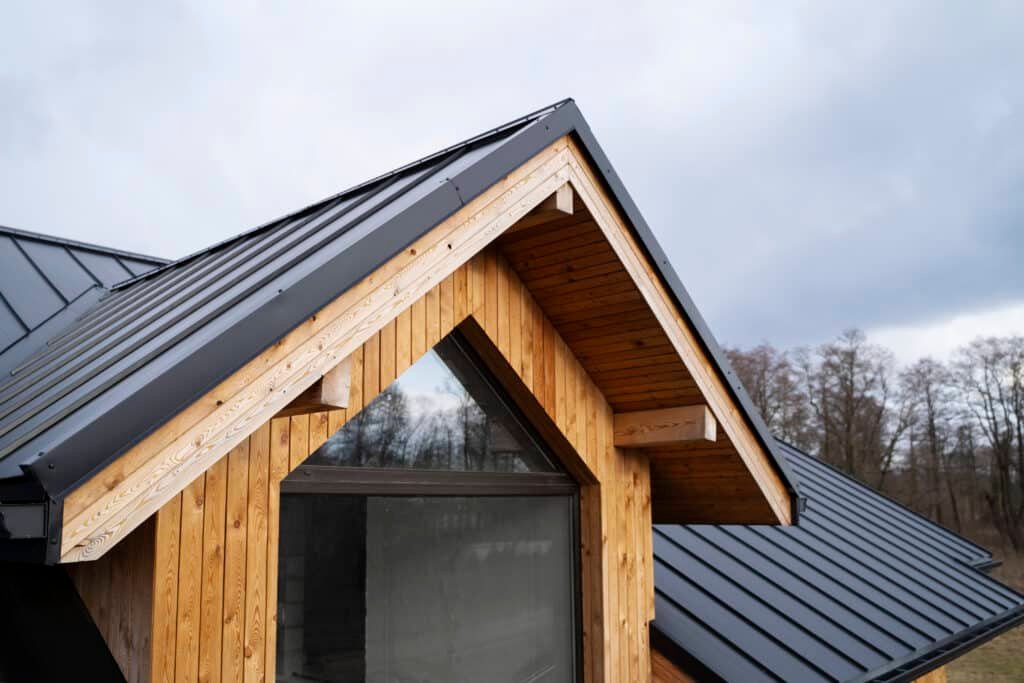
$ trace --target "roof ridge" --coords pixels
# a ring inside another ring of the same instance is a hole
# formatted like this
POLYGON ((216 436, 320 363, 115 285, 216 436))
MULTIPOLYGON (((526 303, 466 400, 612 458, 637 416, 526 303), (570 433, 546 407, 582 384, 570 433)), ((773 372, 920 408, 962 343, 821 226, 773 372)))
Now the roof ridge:
POLYGON ((9 236, 68 247, 72 247, 115 257, 122 257, 165 265, 171 261, 167 259, 105 246, 37 232, 14 228, 0 224, 0 234, 4 234, 9 236))
POLYGON ((168 269, 185 263, 306 213, 315 211, 324 206, 365 190, 395 177, 436 161, 459 150, 481 142, 516 127, 523 127, 575 101, 570 97, 558 101, 420 158, 350 187, 337 193, 314 202, 229 237, 178 259, 165 262, 159 267, 117 283, 111 287, 112 291, 124 288, 139 280, 144 279, 168 269))

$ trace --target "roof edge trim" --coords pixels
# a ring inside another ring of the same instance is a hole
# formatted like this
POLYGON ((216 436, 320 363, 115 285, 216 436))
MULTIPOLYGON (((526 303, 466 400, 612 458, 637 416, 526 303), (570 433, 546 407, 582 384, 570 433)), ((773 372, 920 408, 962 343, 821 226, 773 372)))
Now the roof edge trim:
POLYGON ((849 683, 866 683, 870 681, 884 681, 888 683, 910 683, 924 675, 960 657, 979 646, 1015 627, 1024 623, 1024 605, 1015 609, 982 622, 961 633, 930 645, 884 668, 870 672, 863 677, 854 680, 849 683))
POLYGON ((5 234, 13 237, 80 249, 110 256, 128 258, 134 260, 140 260, 165 265, 172 262, 167 259, 133 252, 51 235, 9 227, 4 225, 0 225, 0 234, 5 234))

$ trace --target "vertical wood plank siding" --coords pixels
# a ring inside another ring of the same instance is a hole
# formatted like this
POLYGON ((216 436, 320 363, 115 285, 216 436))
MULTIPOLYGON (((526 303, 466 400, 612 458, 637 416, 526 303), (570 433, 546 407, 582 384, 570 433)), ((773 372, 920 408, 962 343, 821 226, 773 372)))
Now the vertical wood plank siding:
POLYGON ((471 316, 569 444, 578 462, 566 464, 581 480, 581 577, 584 677, 587 682, 650 681, 651 667, 647 643, 648 622, 654 615, 650 552, 651 534, 649 469, 645 456, 612 447, 612 410, 504 257, 493 246, 480 253, 368 339, 354 355, 352 391, 349 409, 270 420, 155 515, 156 552, 152 587, 154 644, 148 657, 155 681, 273 681, 275 658, 279 486, 281 479, 446 334, 471 316))

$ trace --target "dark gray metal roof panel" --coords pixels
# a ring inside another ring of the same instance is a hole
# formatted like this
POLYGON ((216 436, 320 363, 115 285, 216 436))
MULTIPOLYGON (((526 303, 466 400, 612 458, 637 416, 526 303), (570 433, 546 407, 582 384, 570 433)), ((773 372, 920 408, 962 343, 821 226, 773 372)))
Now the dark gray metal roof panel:
POLYGON ((762 681, 786 680, 821 681, 900 680, 919 675, 966 647, 1024 619, 1024 597, 974 568, 992 556, 984 549, 910 511, 812 457, 779 442, 808 504, 796 527, 691 526, 659 525, 653 530, 657 615, 653 628, 725 680, 762 681))
POLYGON ((64 307, 65 303, 55 287, 45 278, 36 265, 22 250, 14 239, 5 235, 0 235, 0 289, 11 308, 27 329, 33 329, 64 307))
POLYGON ((97 284, 71 255, 67 248, 62 245, 32 240, 15 238, 15 240, 40 271, 66 301, 74 300, 85 291, 97 284))
POLYGON ((99 286, 104 283, 82 264, 87 261, 106 274, 106 281, 112 282, 114 274, 122 281, 132 275, 121 263, 131 263, 134 268, 151 270, 167 261, 132 253, 0 226, 0 345, 0 376, 6 375, 20 363, 37 351, 50 339, 96 305, 102 290, 99 286))
POLYGON ((87 271, 103 285, 109 288, 127 279, 134 277, 133 273, 124 266, 116 256, 109 256, 75 248, 68 249, 87 271))

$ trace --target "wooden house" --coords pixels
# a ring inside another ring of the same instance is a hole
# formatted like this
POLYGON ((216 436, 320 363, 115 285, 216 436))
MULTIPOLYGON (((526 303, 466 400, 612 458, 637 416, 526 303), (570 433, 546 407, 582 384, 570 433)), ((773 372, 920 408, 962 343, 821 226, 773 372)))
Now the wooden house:
POLYGON ((764 426, 689 297, 573 102, 567 100, 489 131, 174 263, 10 230, 1 237, 4 350, 0 356, 0 566, 11 615, 3 628, 11 678, 149 681, 652 681, 651 630, 657 603, 653 525, 794 525, 803 505, 787 457, 764 426))

